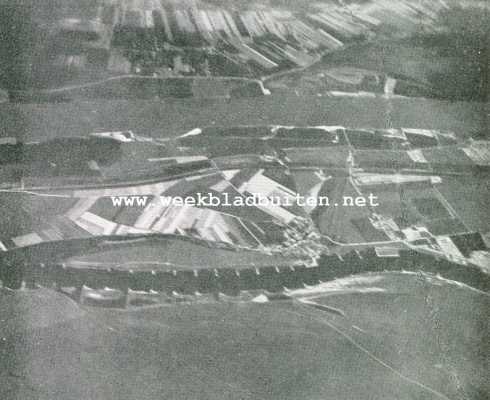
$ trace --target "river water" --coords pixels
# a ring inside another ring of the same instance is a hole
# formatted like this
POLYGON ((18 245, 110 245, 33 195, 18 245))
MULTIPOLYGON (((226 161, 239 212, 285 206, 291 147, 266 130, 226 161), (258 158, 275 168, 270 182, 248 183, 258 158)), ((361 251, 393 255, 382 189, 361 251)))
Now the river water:
POLYGON ((482 139, 488 123, 490 107, 484 103, 453 102, 414 98, 385 99, 381 98, 339 98, 308 96, 300 97, 292 93, 255 98, 237 99, 199 99, 137 100, 108 100, 84 101, 68 103, 20 104, 0 103, 0 136, 14 136, 28 140, 45 140, 52 137, 83 135, 95 130, 112 130, 131 129, 136 133, 157 137, 172 137, 198 126, 210 125, 259 124, 312 125, 341 125, 355 127, 407 127, 452 130, 461 137, 480 134, 482 139))

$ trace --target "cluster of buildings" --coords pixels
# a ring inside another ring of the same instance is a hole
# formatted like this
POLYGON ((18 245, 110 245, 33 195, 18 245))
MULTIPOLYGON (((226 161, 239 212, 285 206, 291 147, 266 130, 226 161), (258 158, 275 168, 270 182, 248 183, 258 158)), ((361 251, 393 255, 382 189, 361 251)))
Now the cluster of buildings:
MULTIPOLYGON (((485 141, 460 142, 449 132, 418 129, 352 129, 339 126, 296 127, 271 125, 267 126, 217 127, 197 128, 175 139, 163 142, 137 136, 130 132, 101 132, 86 138, 55 139, 44 144, 26 144, 20 158, 7 163, 1 172, 17 166, 18 185, 3 188, 0 242, 0 258, 35 249, 47 248, 53 253, 98 243, 106 238, 110 246, 118 244, 125 257, 136 257, 131 265, 165 269, 162 275, 155 271, 124 271, 124 288, 138 290, 148 278, 150 290, 178 291, 184 281, 192 295, 198 283, 211 292, 217 290, 208 284, 208 277, 224 287, 248 289, 290 288, 289 276, 298 276, 303 284, 316 284, 323 278, 330 279, 367 269, 382 270, 404 251, 429 257, 436 271, 449 272, 448 277, 458 279, 467 273, 474 274, 471 283, 478 282, 482 272, 475 267, 488 268, 488 237, 471 230, 446 198, 442 188, 447 174, 470 180, 473 175, 488 171, 490 163, 489 143, 485 141), (145 265, 145 250, 135 255, 125 243, 157 237, 173 242, 179 237, 186 252, 192 247, 212 248, 212 253, 219 250, 270 257, 282 257, 289 262, 261 267, 249 260, 238 273, 232 268, 206 267, 199 252, 199 271, 190 271, 187 265, 172 264, 166 254, 168 248, 155 245, 161 252, 145 265), (314 198, 325 196, 336 202, 346 195, 366 195, 376 193, 380 204, 355 207, 317 206, 305 207, 295 202, 298 196, 314 198), (162 200, 172 198, 191 198, 198 204, 201 194, 221 200, 206 206, 162 200), (282 200, 277 201, 230 204, 229 199, 253 197, 282 200), (61 164, 50 170, 38 161, 61 164), (257 143, 276 149, 265 154, 257 143), (294 264, 307 269, 305 273, 289 267, 294 264), (69 158, 70 162, 62 166, 60 158, 69 158), (444 264, 433 262, 433 256, 443 260, 444 264), (324 256, 330 249, 336 254, 324 256), (376 254, 376 263, 368 262, 376 254), (102 149, 98 156, 93 149, 102 149)), ((78 273, 77 284, 94 288, 100 286, 99 274, 107 274, 109 283, 119 276, 116 271, 86 271, 87 265, 93 270, 100 265, 89 253, 80 270, 69 270, 61 264, 54 275, 58 284, 65 279, 71 283, 78 273)), ((0 149, 12 154, 18 143, 5 138, 0 144, 0 149)), ((18 268, 17 285, 22 279, 23 269, 18 268)), ((113 265, 113 253, 108 253, 109 265, 113 265)), ((420 266, 408 263, 417 270, 420 266)))

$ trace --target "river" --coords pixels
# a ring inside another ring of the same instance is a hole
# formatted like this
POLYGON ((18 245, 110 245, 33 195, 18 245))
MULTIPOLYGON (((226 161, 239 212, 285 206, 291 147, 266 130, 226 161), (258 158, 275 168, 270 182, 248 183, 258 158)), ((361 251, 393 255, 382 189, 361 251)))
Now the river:
POLYGON ((481 134, 488 128, 489 107, 486 103, 453 102, 414 98, 385 99, 381 98, 339 98, 308 96, 300 97, 292 93, 244 99, 209 99, 127 100, 101 100, 64 103, 22 104, 0 103, 0 136, 15 136, 27 141, 39 141, 61 136, 85 135, 92 131, 130 129, 139 134, 155 137, 172 137, 185 132, 195 127, 214 124, 221 125, 253 124, 318 125, 341 125, 353 127, 407 127, 452 130, 460 137, 481 134))

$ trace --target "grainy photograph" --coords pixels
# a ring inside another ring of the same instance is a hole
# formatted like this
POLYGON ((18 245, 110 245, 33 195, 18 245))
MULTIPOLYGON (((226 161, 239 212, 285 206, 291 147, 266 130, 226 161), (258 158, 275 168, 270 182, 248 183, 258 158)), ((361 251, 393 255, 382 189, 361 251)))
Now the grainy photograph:
POLYGON ((484 400, 490 398, 490 141, 489 128, 490 2, 471 0, 0 0, 0 400, 484 400))

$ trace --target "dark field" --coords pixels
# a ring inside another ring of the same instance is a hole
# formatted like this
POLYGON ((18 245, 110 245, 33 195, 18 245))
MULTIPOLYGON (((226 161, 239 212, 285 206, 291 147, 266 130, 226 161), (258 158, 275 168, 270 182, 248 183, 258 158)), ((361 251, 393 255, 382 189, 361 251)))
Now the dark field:
POLYGON ((417 210, 423 217, 431 219, 440 219, 445 217, 449 217, 447 211, 437 198, 419 198, 412 200, 417 210))
POLYGON ((443 195, 457 211, 460 218, 471 230, 485 232, 490 230, 490 219, 488 215, 488 201, 490 194, 490 186, 482 175, 481 179, 470 180, 461 178, 456 178, 449 177, 443 181, 443 183, 439 189, 443 195))
POLYGON ((486 379, 485 356, 487 348, 484 341, 488 328, 484 314, 489 305, 488 295, 442 283, 433 284, 421 277, 411 275, 387 274, 358 278, 347 288, 356 291, 376 287, 388 292, 370 293, 347 293, 319 298, 315 301, 343 310, 345 317, 286 302, 265 304, 223 303, 152 308, 135 312, 107 310, 80 307, 63 296, 43 289, 33 293, 0 292, 2 323, 0 327, 0 397, 4 399, 154 399, 346 399, 416 399, 459 398, 482 399, 489 387, 486 379), (357 345, 341 334, 339 330, 349 336, 357 345))

